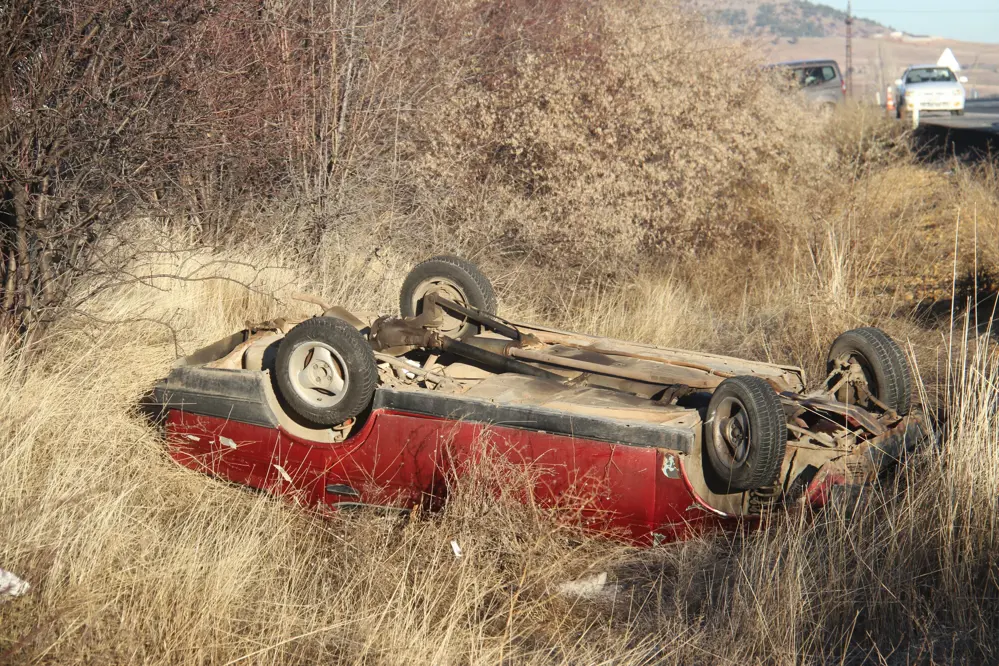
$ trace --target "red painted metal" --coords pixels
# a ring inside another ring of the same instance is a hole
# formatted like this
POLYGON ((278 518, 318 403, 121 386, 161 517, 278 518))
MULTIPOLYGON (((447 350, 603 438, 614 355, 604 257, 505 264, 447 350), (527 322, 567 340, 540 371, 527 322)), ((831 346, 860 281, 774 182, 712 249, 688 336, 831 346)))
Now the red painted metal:
POLYGON ((324 444, 298 438, 280 428, 276 429, 170 410, 167 421, 173 459, 188 467, 259 489, 288 496, 298 503, 315 506, 357 503, 403 508, 440 506, 446 498, 450 482, 476 463, 486 451, 514 464, 531 467, 533 500, 550 507, 563 508, 574 519, 581 519, 589 529, 637 543, 679 539, 732 520, 708 507, 695 495, 683 469, 683 457, 662 449, 623 445, 526 430, 376 409, 359 429, 341 444, 324 444))

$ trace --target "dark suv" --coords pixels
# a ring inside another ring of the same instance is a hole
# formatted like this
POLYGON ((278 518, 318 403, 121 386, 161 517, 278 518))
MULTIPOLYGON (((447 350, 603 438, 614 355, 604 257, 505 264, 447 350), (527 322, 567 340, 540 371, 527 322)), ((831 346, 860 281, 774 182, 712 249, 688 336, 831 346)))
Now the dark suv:
POLYGON ((833 60, 807 60, 803 61, 782 62, 772 65, 773 68, 787 70, 792 78, 800 87, 809 103, 824 111, 831 111, 835 106, 844 102, 845 98, 845 82, 842 76, 837 62, 833 60))

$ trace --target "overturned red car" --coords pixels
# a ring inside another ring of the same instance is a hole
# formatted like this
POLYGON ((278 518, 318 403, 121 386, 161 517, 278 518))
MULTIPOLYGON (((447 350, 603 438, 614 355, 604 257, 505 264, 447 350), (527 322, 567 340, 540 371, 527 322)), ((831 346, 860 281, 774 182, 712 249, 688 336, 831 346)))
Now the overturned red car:
POLYGON ((927 434, 923 418, 911 404, 912 384, 904 352, 884 333, 875 327, 850 330, 833 341, 828 358, 828 375, 817 389, 808 392, 800 368, 601 338, 505 320, 496 315, 496 298, 489 280, 469 261, 442 255, 417 265, 402 284, 399 316, 373 316, 331 307, 321 316, 297 322, 274 320, 239 332, 179 360, 153 391, 151 402, 164 419, 171 456, 182 465, 268 492, 288 494, 307 504, 338 508, 373 506, 402 511, 442 505, 453 477, 477 461, 487 440, 491 454, 533 468, 533 500, 553 504, 571 497, 588 529, 640 543, 668 541, 782 506, 824 503, 834 493, 862 488, 893 468, 927 434))

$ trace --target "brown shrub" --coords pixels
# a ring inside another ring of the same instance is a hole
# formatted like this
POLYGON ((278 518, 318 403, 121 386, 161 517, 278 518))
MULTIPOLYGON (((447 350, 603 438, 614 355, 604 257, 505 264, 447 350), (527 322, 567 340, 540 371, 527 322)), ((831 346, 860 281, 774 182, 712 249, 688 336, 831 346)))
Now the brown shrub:
MULTIPOLYGON (((539 261, 612 273, 634 264, 641 255, 688 255, 718 245, 766 246, 781 232, 773 223, 787 197, 807 202, 813 197, 798 183, 805 173, 821 181, 828 156, 816 140, 822 125, 781 94, 768 73, 759 69, 750 49, 714 37, 697 18, 677 14, 665 3, 617 3, 590 7, 588 11, 599 16, 599 33, 585 33, 588 49, 541 49, 525 46, 503 59, 509 70, 501 77, 487 76, 491 63, 479 61, 484 74, 474 74, 427 114, 422 128, 431 146, 413 146, 413 156, 420 173, 438 189, 441 182, 455 182, 463 193, 485 187, 516 213, 503 215, 451 195, 447 225, 477 227, 499 251, 528 255, 539 261)), ((569 24, 570 37, 592 27, 569 24)))
POLYGON ((238 218, 288 201, 318 217, 343 205, 344 182, 362 172, 358 164, 387 161, 393 145, 393 121, 424 85, 432 86, 437 79, 424 80, 422 69, 404 70, 411 3, 353 2, 318 7, 308 2, 267 3, 239 0, 214 5, 192 0, 163 3, 150 0, 15 0, 0 13, 0 41, 10 46, 0 53, 0 253, 0 306, 4 323, 26 330, 53 320, 62 310, 71 284, 83 274, 122 268, 108 265, 107 246, 120 243, 136 217, 151 216, 192 231, 198 241, 224 244, 235 229, 247 230, 238 218))
MULTIPOLYGON (((999 613, 994 554, 999 455, 995 352, 987 337, 947 350, 948 329, 915 322, 904 294, 924 275, 995 261, 995 167, 926 169, 899 152, 901 136, 860 109, 825 126, 780 96, 754 68, 751 51, 711 39, 689 18, 670 24, 651 6, 523 1, 484 6, 479 2, 333 3, 342 14, 295 2, 268 4, 259 25, 237 5, 205 16, 222 51, 242 45, 269 64, 244 78, 264 87, 259 98, 222 87, 239 54, 218 52, 219 71, 191 83, 199 114, 219 100, 238 107, 219 114, 221 131, 261 138, 255 176, 273 185, 252 202, 267 215, 242 217, 216 239, 230 249, 193 248, 196 233, 152 238, 129 219, 132 250, 114 256, 127 272, 92 273, 66 287, 79 310, 58 320, 31 356, 5 339, 0 370, 0 563, 34 583, 31 595, 0 606, 0 661, 71 663, 656 663, 969 663, 994 661, 999 613), (255 320, 308 309, 288 294, 302 288, 353 308, 395 309, 398 285, 414 257, 446 248, 481 258, 499 287, 504 314, 643 341, 802 363, 816 380, 828 342, 845 327, 882 324, 914 353, 927 384, 942 383, 938 405, 950 414, 946 437, 849 517, 833 512, 775 517, 754 535, 716 536, 642 553, 554 526, 548 514, 516 503, 517 477, 488 466, 461 480, 446 511, 403 524, 366 514, 318 520, 293 506, 178 468, 165 455, 160 437, 133 409, 136 399, 175 357, 255 320), (620 587, 606 598, 571 600, 557 594, 560 582, 601 569, 620 587), (447 543, 454 538, 467 554, 458 561, 447 543), (512 493, 493 494, 498 472, 512 493), (288 139, 287 155, 268 152, 288 139), (247 25, 224 27, 235 15, 247 25)), ((241 154, 224 152, 222 162, 183 162, 205 179, 177 189, 196 203, 165 211, 172 219, 222 206, 242 182, 224 166, 241 154)))

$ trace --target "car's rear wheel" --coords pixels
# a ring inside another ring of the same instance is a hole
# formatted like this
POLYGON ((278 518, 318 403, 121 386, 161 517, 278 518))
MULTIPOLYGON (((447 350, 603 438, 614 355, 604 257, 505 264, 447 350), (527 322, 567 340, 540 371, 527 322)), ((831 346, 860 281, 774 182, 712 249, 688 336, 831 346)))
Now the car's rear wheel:
POLYGON ((330 317, 317 317, 298 324, 281 340, 276 357, 274 370, 279 391, 285 405, 296 416, 311 425, 328 426, 339 424, 360 414, 370 404, 377 381, 377 368, 371 348, 362 335, 349 323, 341 319, 330 317))
POLYGON ((951 113, 952 116, 963 116, 964 114, 964 110, 952 110, 951 113))
MULTIPOLYGON (((871 326, 848 331, 840 335, 832 344, 827 359, 827 370, 831 373, 845 363, 856 362, 864 373, 868 392, 883 405, 901 415, 908 414, 911 404, 912 382, 905 354, 899 345, 880 329, 871 326)), ((877 404, 857 394, 855 387, 847 383, 836 391, 836 399, 849 404, 857 404, 868 409, 876 408, 877 404)))
MULTIPOLYGON (((440 296, 463 306, 469 306, 487 313, 495 313, 497 309, 497 299, 491 282, 474 264, 457 256, 441 255, 422 262, 412 269, 404 281, 400 296, 400 311, 403 316, 412 317, 423 313, 423 298, 434 291, 440 296)), ((453 338, 460 339, 479 332, 479 326, 473 321, 457 313, 445 311, 444 322, 440 330, 443 334, 453 338)))
POLYGON ((779 397, 773 388, 762 378, 751 376, 739 376, 724 380, 715 390, 708 405, 704 446, 711 471, 715 477, 712 490, 721 493, 734 493, 764 488, 773 484, 779 474, 785 455, 787 436, 786 417, 779 397))

